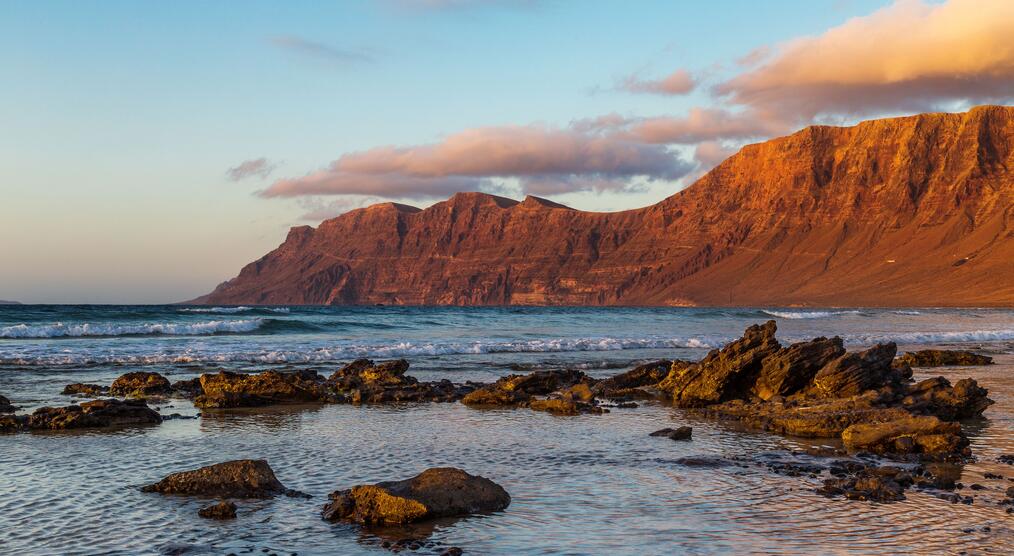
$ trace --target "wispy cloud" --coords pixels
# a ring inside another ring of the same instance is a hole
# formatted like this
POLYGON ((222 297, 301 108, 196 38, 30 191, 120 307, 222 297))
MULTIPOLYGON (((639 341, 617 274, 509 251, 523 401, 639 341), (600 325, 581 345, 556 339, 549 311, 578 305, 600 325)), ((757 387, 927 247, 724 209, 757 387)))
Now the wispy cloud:
POLYGON ((697 85, 697 80, 686 70, 680 69, 663 78, 657 79, 643 79, 633 74, 620 81, 616 88, 635 93, 646 93, 673 96, 684 95, 693 91, 697 85))
POLYGON ((340 48, 294 36, 276 36, 269 39, 270 43, 279 48, 339 65, 347 65, 359 63, 370 63, 376 61, 376 54, 372 51, 365 49, 352 49, 340 48))
POLYGON ((247 160, 242 162, 236 166, 228 169, 226 173, 228 177, 231 181, 240 181, 252 177, 259 177, 264 180, 276 169, 277 165, 266 158, 262 157, 255 159, 247 160))

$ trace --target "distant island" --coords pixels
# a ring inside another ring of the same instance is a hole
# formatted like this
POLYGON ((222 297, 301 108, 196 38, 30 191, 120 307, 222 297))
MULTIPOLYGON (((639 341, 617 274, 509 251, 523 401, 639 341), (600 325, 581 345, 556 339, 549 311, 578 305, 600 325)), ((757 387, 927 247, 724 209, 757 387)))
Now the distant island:
POLYGON ((425 209, 386 203, 351 211, 318 225, 293 228, 282 245, 193 303, 216 304, 555 305, 723 306, 1012 306, 1014 297, 1014 106, 981 106, 962 114, 938 113, 868 121, 849 127, 811 126, 789 136, 747 146, 687 188, 651 207, 612 213, 584 212, 531 196, 522 202, 483 193, 462 193, 425 209))
POLYGON ((21 303, 16 301, 0 300, 0 305, 21 305, 21 303))

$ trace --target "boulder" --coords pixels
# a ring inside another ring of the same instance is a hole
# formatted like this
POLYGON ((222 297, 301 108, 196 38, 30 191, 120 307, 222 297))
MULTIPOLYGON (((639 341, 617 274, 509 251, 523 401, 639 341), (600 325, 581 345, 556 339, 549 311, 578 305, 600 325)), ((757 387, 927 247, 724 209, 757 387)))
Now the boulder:
POLYGON ((233 502, 229 501, 221 501, 221 502, 204 507, 198 511, 198 515, 203 518, 220 520, 235 519, 237 508, 233 502))
POLYGON ((91 397, 96 397, 110 394, 109 393, 109 387, 94 384, 76 383, 65 386, 61 393, 64 395, 69 395, 91 397))
POLYGON ((969 441, 963 434, 958 423, 943 421, 933 416, 912 416, 881 423, 859 423, 851 426, 843 431, 842 439, 846 448, 850 450, 860 450, 880 454, 914 454, 933 459, 948 459, 969 456, 969 441))
POLYGON ((981 418, 984 410, 994 403, 987 395, 987 390, 980 387, 974 379, 963 379, 952 385, 945 377, 934 377, 909 386, 902 390, 900 403, 907 410, 915 414, 932 415, 948 421, 977 418, 981 418))
POLYGON ((0 414, 0 434, 4 434, 18 432, 22 430, 27 420, 27 416, 18 416, 7 414, 0 414))
POLYGON ((329 495, 330 502, 324 506, 322 513, 324 519, 330 521, 346 520, 369 526, 397 525, 432 519, 503 510, 510 504, 511 498, 503 488, 490 480, 455 468, 431 468, 410 479, 353 487, 347 490, 335 491, 329 495))
POLYGON ((251 460, 247 459, 224 462, 189 471, 174 473, 153 484, 142 487, 142 492, 154 492, 164 494, 230 498, 269 498, 277 495, 300 496, 298 492, 286 488, 279 482, 266 460, 251 460))
POLYGON ((315 371, 307 370, 284 372, 270 370, 255 374, 247 374, 224 371, 213 374, 203 374, 200 378, 201 394, 194 401, 194 405, 201 408, 222 408, 253 407, 277 404, 334 401, 335 397, 330 391, 323 380, 315 371))
POLYGON ((825 480, 823 486, 815 490, 817 493, 828 497, 842 496, 850 500, 872 501, 885 503, 905 500, 904 492, 906 487, 912 483, 910 479, 907 484, 900 483, 890 476, 864 474, 857 476, 842 478, 830 478, 825 480))
POLYGON ((140 371, 124 374, 116 379, 109 388, 109 394, 114 396, 140 398, 167 396, 171 390, 171 384, 165 377, 157 373, 140 371))
POLYGON ((425 401, 447 402, 456 401, 474 389, 472 387, 455 385, 448 380, 432 382, 421 382, 414 378, 405 374, 409 367, 409 363, 403 359, 378 363, 365 359, 358 359, 332 374, 326 383, 339 394, 342 400, 354 403, 420 402, 425 401))
POLYGON ((8 413, 12 413, 17 412, 18 408, 11 404, 10 400, 4 396, 0 395, 0 414, 8 413))
POLYGON ((475 390, 462 398, 460 402, 472 406, 519 406, 525 404, 537 395, 547 395, 557 390, 568 389, 580 383, 593 383, 592 379, 580 371, 572 370, 542 370, 523 375, 509 375, 501 378, 493 384, 475 390))
POLYGON ((667 360, 661 360, 638 366, 631 370, 597 382, 591 389, 596 396, 607 398, 652 397, 650 393, 638 389, 656 385, 666 377, 673 365, 673 361, 667 360))
POLYGON ((609 412, 608 411, 592 403, 569 398, 549 398, 547 399, 533 399, 528 403, 528 407, 533 410, 546 412, 557 415, 601 414, 609 412))
POLYGON ((891 365, 896 353, 896 345, 892 342, 885 344, 879 344, 865 351, 847 353, 833 360, 817 372, 813 379, 812 392, 817 395, 830 398, 842 398, 860 394, 868 390, 880 388, 891 383, 900 381, 899 373, 892 369, 891 365))
POLYGON ((686 440, 691 440, 692 434, 692 428, 688 426, 682 426, 675 429, 671 428, 666 428, 653 432, 648 436, 657 437, 665 437, 670 439, 679 441, 686 440))
POLYGON ((915 367, 963 366, 970 366, 989 365, 993 363, 993 359, 987 356, 976 354, 972 352, 959 350, 947 350, 927 349, 918 351, 905 353, 898 358, 898 362, 915 367))
POLYGON ((777 328, 775 321, 769 321, 763 325, 751 325, 741 338, 720 349, 713 350, 699 363, 679 369, 674 367, 669 376, 658 387, 667 389, 675 404, 686 407, 702 406, 744 397, 751 390, 762 368, 762 361, 779 350, 781 346, 774 336, 777 328))
POLYGON ((828 338, 820 337, 807 342, 796 343, 781 349, 763 359, 759 375, 754 385, 753 393, 762 400, 768 400, 775 396, 786 396, 804 389, 821 369, 830 362, 846 354, 840 337, 828 338))
POLYGON ((59 408, 44 407, 37 410, 26 419, 25 427, 34 430, 58 430, 84 428, 124 426, 161 423, 161 416, 155 411, 149 408, 144 400, 131 400, 101 399, 59 408))

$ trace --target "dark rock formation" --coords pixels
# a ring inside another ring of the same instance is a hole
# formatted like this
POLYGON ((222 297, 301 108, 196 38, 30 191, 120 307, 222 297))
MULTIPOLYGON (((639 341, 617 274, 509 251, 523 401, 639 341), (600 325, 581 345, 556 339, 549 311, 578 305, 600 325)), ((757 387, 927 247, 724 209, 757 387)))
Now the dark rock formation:
POLYGON ((651 398, 655 395, 643 388, 654 386, 666 377, 673 365, 673 361, 667 360, 661 360, 638 366, 631 370, 597 382, 591 389, 595 396, 612 399, 651 398))
POLYGON ((312 370, 302 370, 291 372, 269 371, 253 374, 246 374, 224 371, 214 374, 205 374, 200 377, 201 393, 194 401, 195 406, 202 408, 221 408, 254 407, 275 404, 334 401, 335 397, 327 387, 322 377, 312 370))
POLYGON ((233 502, 229 501, 221 501, 221 502, 204 507, 198 511, 198 515, 203 518, 220 520, 235 519, 237 508, 233 502))
POLYGON ((400 481, 384 482, 375 485, 357 486, 347 490, 333 492, 329 496, 330 502, 324 506, 322 515, 325 520, 332 521, 347 520, 370 526, 396 525, 431 519, 502 510, 508 506, 511 500, 507 492, 500 486, 486 478, 471 475, 459 469, 451 468, 431 468, 412 478, 400 481))
POLYGON ((857 473, 844 477, 834 477, 825 480, 823 486, 817 489, 817 493, 830 497, 843 496, 848 499, 881 502, 893 502, 906 499, 903 492, 915 482, 909 471, 895 467, 885 466, 883 467, 862 467, 857 473))
POLYGON ((61 393, 64 395, 69 395, 95 397, 109 394, 109 387, 93 384, 76 383, 65 386, 61 393))
POLYGON ((987 397, 987 390, 980 387, 974 379, 963 379, 952 385, 945 377, 936 377, 919 382, 902 390, 903 397, 901 403, 905 409, 915 414, 936 416, 947 421, 968 419, 981 417, 983 412, 994 402, 987 397))
POLYGON ((989 365, 993 363, 993 358, 967 351, 926 349, 914 352, 908 352, 898 358, 899 362, 915 367, 963 366, 970 366, 989 365))
POLYGON ((738 421, 752 427, 786 435, 813 438, 838 438, 844 430, 854 424, 871 422, 875 423, 889 421, 910 416, 908 412, 900 408, 884 407, 878 404, 880 397, 877 392, 869 392, 864 395, 841 399, 809 398, 763 402, 749 402, 737 400, 698 409, 696 413, 706 417, 738 421))
POLYGON ((0 434, 4 434, 18 432, 22 429, 27 418, 6 414, 0 414, 0 434))
POLYGON ((102 399, 59 408, 44 407, 37 410, 24 421, 25 428, 36 430, 56 430, 101 427, 123 426, 161 423, 161 417, 142 400, 133 400, 102 399))
POLYGON ((896 345, 892 342, 887 344, 879 344, 865 351, 848 353, 841 356, 823 367, 813 378, 813 390, 816 394, 830 398, 839 398, 857 395, 865 391, 879 387, 888 382, 888 378, 896 374, 891 364, 896 353, 896 345))
POLYGON ((370 360, 361 359, 352 362, 334 373, 327 380, 328 385, 341 395, 343 400, 352 403, 418 402, 425 401, 447 402, 456 401, 472 390, 471 387, 455 385, 448 380, 425 383, 405 374, 409 367, 409 363, 403 359, 384 362, 377 364, 370 360))
POLYGON ((831 361, 846 354, 840 337, 829 339, 821 337, 810 341, 797 343, 779 350, 763 359, 759 375, 754 385, 753 391, 761 400, 768 400, 775 396, 785 396, 796 393, 806 387, 818 372, 831 361))
POLYGON ((692 434, 692 428, 688 426, 682 426, 675 429, 671 428, 666 428, 653 432, 648 436, 659 437, 666 437, 672 440, 676 440, 680 441, 685 440, 691 440, 692 434))
POLYGON ((12 405, 9 399, 1 395, 0 396, 0 414, 8 413, 12 413, 17 412, 18 408, 12 405))
POLYGON ((187 495, 226 498, 268 498, 278 495, 300 495, 299 493, 286 488, 279 482, 271 468, 265 460, 234 460, 204 467, 194 470, 174 473, 155 483, 142 488, 142 492, 152 492, 175 495, 187 495))
POLYGON ((509 375, 500 379, 493 384, 478 389, 461 398, 461 403, 472 406, 518 406, 527 404, 534 396, 547 395, 557 390, 570 388, 579 383, 589 383, 594 382, 582 372, 574 370, 544 370, 530 373, 526 375, 509 375))
POLYGON ((201 384, 200 377, 187 380, 182 380, 172 383, 171 390, 172 396, 192 400, 204 393, 201 384))
POLYGON ((109 389, 109 394, 115 396, 141 398, 167 396, 171 390, 171 385, 168 379, 157 373, 151 372, 131 372, 117 378, 111 385, 109 389))
POLYGON ((957 455, 962 456, 970 455, 968 449, 969 441, 962 433, 959 423, 941 421, 935 416, 920 416, 903 418, 881 423, 857 423, 842 431, 842 439, 846 447, 851 450, 859 450, 882 454, 916 454, 930 458, 945 458, 957 455))

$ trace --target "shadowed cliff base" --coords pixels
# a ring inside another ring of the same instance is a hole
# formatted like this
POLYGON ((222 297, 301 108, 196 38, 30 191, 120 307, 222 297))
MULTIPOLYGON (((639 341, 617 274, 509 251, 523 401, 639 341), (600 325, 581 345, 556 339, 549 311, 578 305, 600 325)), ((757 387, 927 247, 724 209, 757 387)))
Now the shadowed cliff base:
POLYGON ((614 213, 583 212, 531 196, 521 202, 481 193, 461 193, 423 210, 388 202, 352 211, 312 227, 292 228, 284 243, 193 304, 619 305, 1014 306, 1014 107, 982 106, 960 114, 936 113, 863 122, 851 127, 812 126, 786 137, 746 146, 689 187, 651 207, 614 213))

